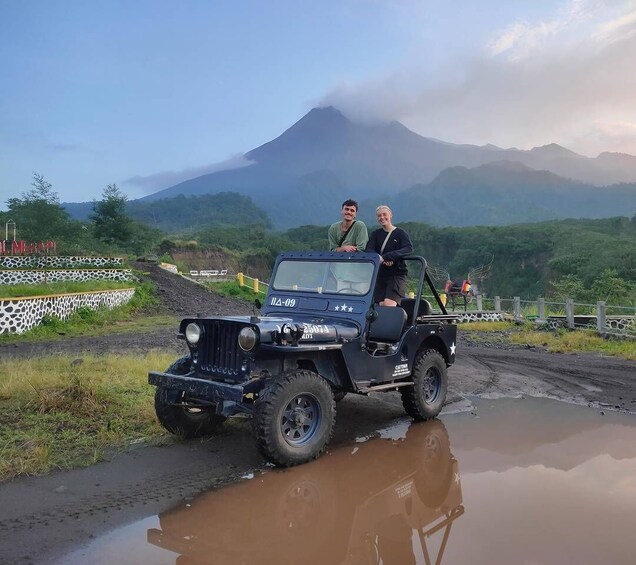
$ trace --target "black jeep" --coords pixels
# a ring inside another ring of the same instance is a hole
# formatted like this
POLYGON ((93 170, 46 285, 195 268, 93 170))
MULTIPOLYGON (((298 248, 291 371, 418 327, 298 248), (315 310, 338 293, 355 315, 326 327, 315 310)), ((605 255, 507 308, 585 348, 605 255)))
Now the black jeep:
POLYGON ((257 446, 265 458, 277 465, 290 466, 308 461, 319 455, 331 438, 335 421, 335 403, 347 393, 367 394, 376 391, 400 391, 405 410, 414 419, 425 420, 437 417, 444 403, 447 387, 447 367, 455 361, 456 329, 454 316, 448 315, 426 271, 426 262, 422 257, 412 256, 405 258, 412 271, 418 271, 417 288, 413 298, 403 298, 401 308, 373 305, 373 291, 380 264, 377 253, 282 253, 277 258, 265 302, 259 316, 185 318, 180 325, 180 337, 186 340, 191 356, 179 359, 164 372, 149 372, 149 383, 156 386, 155 407, 158 418, 167 431, 187 437, 195 437, 210 434, 228 417, 239 413, 251 414, 257 446), (436 313, 422 295, 426 282, 440 309, 436 313))

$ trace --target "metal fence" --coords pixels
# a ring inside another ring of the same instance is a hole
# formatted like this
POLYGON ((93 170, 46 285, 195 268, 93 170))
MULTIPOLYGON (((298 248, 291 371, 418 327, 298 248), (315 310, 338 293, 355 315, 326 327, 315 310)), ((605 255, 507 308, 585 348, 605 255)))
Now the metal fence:
POLYGON ((604 301, 599 301, 594 304, 578 303, 571 299, 567 299, 563 302, 553 302, 541 297, 534 301, 522 300, 518 297, 510 298, 502 298, 496 295, 493 299, 477 296, 475 301, 470 306, 479 311, 487 311, 502 312, 516 322, 533 321, 536 325, 550 329, 565 328, 574 330, 579 329, 594 330, 601 335, 613 335, 631 338, 636 338, 636 306, 607 305, 604 301))
POLYGON ((268 284, 259 280, 258 278, 253 278, 248 276, 241 272, 236 275, 237 282, 240 287, 244 287, 251 288, 255 294, 266 294, 267 292, 268 284))

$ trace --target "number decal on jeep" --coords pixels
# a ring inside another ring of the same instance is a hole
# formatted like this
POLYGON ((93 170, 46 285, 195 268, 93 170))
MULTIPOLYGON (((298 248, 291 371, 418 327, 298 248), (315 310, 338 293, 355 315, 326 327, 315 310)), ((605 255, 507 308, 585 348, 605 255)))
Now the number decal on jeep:
POLYGON ((277 306, 290 308, 294 308, 296 304, 296 298, 286 298, 282 299, 275 296, 271 298, 270 303, 271 306, 277 306))

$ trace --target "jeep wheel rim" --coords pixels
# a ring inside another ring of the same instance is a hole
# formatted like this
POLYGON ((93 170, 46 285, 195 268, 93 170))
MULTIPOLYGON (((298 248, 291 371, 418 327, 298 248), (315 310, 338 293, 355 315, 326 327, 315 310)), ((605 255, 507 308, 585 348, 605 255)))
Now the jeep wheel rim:
POLYGON ((312 440, 319 426, 321 418, 321 410, 320 405, 314 395, 302 394, 295 397, 288 403, 283 412, 281 420, 281 431, 288 444, 295 447, 301 446, 312 440))
POLYGON ((423 387, 424 398, 426 403, 430 403, 435 402, 440 393, 441 383, 441 377, 439 371, 434 368, 428 368, 424 376, 422 385, 423 387))

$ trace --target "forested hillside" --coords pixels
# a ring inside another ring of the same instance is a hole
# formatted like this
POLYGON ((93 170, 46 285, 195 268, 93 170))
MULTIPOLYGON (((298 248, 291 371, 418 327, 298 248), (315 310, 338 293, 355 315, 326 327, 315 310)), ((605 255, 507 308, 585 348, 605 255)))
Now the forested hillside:
POLYGON ((269 220, 266 214, 252 202, 251 198, 232 192, 223 192, 216 194, 209 194, 198 196, 188 196, 180 195, 173 198, 150 201, 137 200, 127 203, 126 210, 131 217, 152 227, 157 228, 170 232, 180 231, 185 232, 198 230, 202 226, 213 224, 227 224, 231 225, 260 224, 269 225, 269 220))
MULTIPOLYGON (((516 225, 461 228, 438 228, 418 223, 399 223, 411 235, 416 253, 424 256, 430 264, 446 268, 452 277, 465 277, 471 269, 492 260, 490 276, 480 282, 480 291, 487 295, 518 296, 529 299, 554 294, 557 282, 567 277, 578 279, 588 289, 608 270, 615 271, 615 276, 628 282, 636 283, 636 218, 617 217, 603 220, 568 220, 516 225)), ((213 245, 222 246, 237 259, 244 269, 261 278, 267 278, 275 256, 281 250, 327 249, 327 226, 305 226, 288 230, 282 233, 274 233, 261 226, 246 226, 239 228, 212 227, 194 234, 198 246, 204 248, 213 245)))
MULTIPOLYGON (((587 289, 608 269, 616 271, 616 276, 627 281, 636 282, 636 216, 630 218, 619 217, 602 220, 567 220, 505 226, 488 226, 464 228, 439 228, 417 223, 398 223, 410 234, 416 253, 424 256, 430 264, 446 268, 452 277, 464 277, 473 268, 493 260, 490 276, 482 282, 480 290, 489 295, 529 298, 549 295, 555 289, 550 285, 566 276, 577 277, 587 289)), ((323 249, 327 247, 327 227, 305 226, 289 230, 273 243, 272 249, 262 249, 273 258, 273 248, 323 249)))
MULTIPOLYGON (((420 184, 386 199, 386 203, 391 206, 396 217, 404 221, 416 221, 438 226, 504 225, 523 222, 536 222, 569 218, 606 218, 626 213, 633 214, 636 210, 636 183, 600 187, 561 177, 549 171, 532 169, 520 163, 503 161, 472 168, 454 167, 444 170, 429 184, 420 184)), ((362 202, 362 216, 372 218, 377 201, 362 202)))
MULTIPOLYGON (((262 279, 267 279, 275 257, 282 250, 318 250, 327 248, 327 225, 310 225, 277 232, 276 225, 270 227, 265 216, 245 197, 234 194, 221 194, 198 197, 178 197, 170 201, 147 203, 153 207, 138 210, 152 219, 154 225, 175 226, 161 230, 132 219, 124 196, 114 184, 105 187, 101 200, 94 203, 87 222, 70 219, 49 182, 36 174, 30 191, 8 201, 9 211, 0 213, 0 222, 16 227, 16 239, 31 242, 55 240, 58 254, 156 254, 166 259, 177 257, 183 262, 182 268, 228 267, 237 268, 262 279), (196 200, 195 213, 191 212, 191 200, 196 200), (206 265, 212 260, 226 265, 206 265)), ((485 295, 516 296, 533 299, 539 296, 561 295, 566 288, 571 297, 583 300, 618 300, 625 305, 636 300, 636 216, 593 220, 558 220, 528 224, 455 228, 442 228, 415 222, 396 222, 410 233, 417 254, 423 255, 430 264, 447 270, 452 278, 465 277, 472 268, 492 261, 489 278, 474 281, 485 295)), ((369 224, 369 230, 377 229, 374 224, 369 224)))

